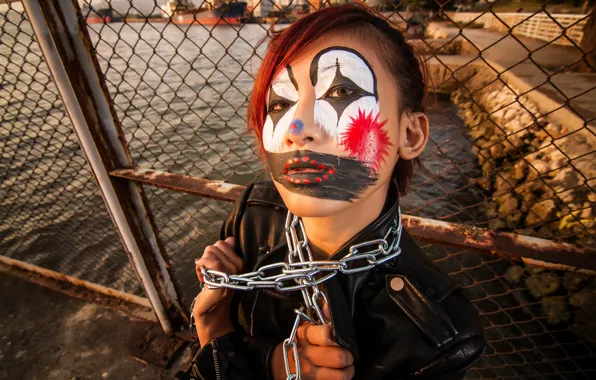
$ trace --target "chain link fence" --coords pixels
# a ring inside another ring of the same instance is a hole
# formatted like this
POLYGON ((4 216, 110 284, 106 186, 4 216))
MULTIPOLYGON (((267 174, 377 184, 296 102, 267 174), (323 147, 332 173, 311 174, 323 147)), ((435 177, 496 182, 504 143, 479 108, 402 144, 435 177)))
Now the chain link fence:
MULTIPOLYGON (((594 247, 596 184, 594 120, 595 73, 583 42, 577 39, 577 24, 585 25, 592 11, 558 22, 560 3, 544 2, 534 11, 506 18, 498 8, 509 3, 498 1, 478 13, 453 12, 453 2, 370 3, 385 17, 402 29, 429 67, 431 83, 431 135, 410 194, 401 203, 406 214, 594 247), (551 20, 547 37, 527 38, 525 23, 536 23, 536 18, 551 20), (551 39, 554 27, 561 31, 551 39)), ((246 13, 220 19, 220 25, 207 25, 211 2, 151 1, 107 2, 81 0, 91 39, 136 167, 243 185, 265 176, 254 139, 246 133, 246 109, 254 79, 267 44, 258 44, 273 28, 280 28, 312 9, 332 4, 295 1, 245 3, 246 13), (187 25, 188 17, 203 21, 187 25)), ((76 141, 22 11, 12 7, 3 17, 0 63, 2 70, 2 155, 1 198, 3 254, 131 292, 140 291, 76 141)), ((596 315, 596 278, 593 272, 554 266, 536 266, 503 257, 423 244, 426 253, 461 285, 481 313, 489 346, 485 357, 467 374, 468 378, 589 379, 596 375, 594 323, 590 316, 596 315)), ((218 239, 220 227, 232 204, 147 185, 143 186, 167 254, 188 305, 198 289, 193 259, 201 254, 205 246, 218 239)), ((233 1, 217 11, 227 12, 240 3, 233 1)))
POLYGON ((0 17, 0 155, 0 254, 95 283, 138 295, 142 294, 142 288, 124 250, 106 209, 92 172, 80 147, 72 126, 21 4, 6 5, 0 17))

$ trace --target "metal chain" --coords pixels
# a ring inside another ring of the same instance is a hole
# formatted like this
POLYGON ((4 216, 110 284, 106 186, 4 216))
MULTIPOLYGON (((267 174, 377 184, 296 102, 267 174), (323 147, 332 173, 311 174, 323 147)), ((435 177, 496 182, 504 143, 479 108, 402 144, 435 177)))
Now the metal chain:
POLYGON ((302 240, 298 239, 295 226, 299 225, 301 230, 304 231, 302 221, 289 213, 286 223, 286 232, 289 250, 288 255, 288 262, 282 262, 265 265, 252 272, 236 275, 229 275, 220 271, 201 269, 204 279, 204 283, 210 288, 228 288, 238 290, 250 290, 266 288, 272 288, 282 292, 299 290, 318 285, 326 281, 339 273, 349 274, 367 270, 394 258, 400 254, 399 243, 401 235, 401 211, 383 239, 376 239, 351 246, 347 255, 339 260, 313 260, 306 235, 302 231, 302 240), (307 257, 303 256, 306 250, 307 257))
MULTIPOLYGON (((301 290, 304 305, 300 308, 294 310, 297 315, 290 335, 283 343, 284 364, 288 380, 301 380, 297 341, 297 330, 303 320, 318 325, 327 323, 322 310, 328 299, 318 286, 339 273, 350 274, 368 270, 394 258, 402 252, 399 246, 402 231, 401 210, 399 210, 398 215, 383 238, 364 242, 351 246, 347 255, 339 260, 314 260, 302 220, 289 211, 286 219, 285 230, 288 247, 287 262, 274 263, 260 267, 255 271, 237 275, 232 275, 219 271, 200 268, 204 279, 204 283, 209 289, 226 288, 237 290, 250 290, 268 288, 283 292, 301 290), (296 371, 292 373, 290 363, 290 350, 293 354, 296 371)), ((194 324, 191 305, 191 332, 194 324)))

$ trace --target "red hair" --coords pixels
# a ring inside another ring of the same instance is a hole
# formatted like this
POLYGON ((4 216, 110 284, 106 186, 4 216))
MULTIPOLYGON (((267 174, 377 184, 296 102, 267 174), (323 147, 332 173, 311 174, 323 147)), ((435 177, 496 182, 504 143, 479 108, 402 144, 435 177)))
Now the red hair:
MULTIPOLYGON (((402 33, 387 22, 384 18, 365 6, 343 5, 321 9, 301 18, 283 31, 273 31, 269 46, 257 75, 247 112, 248 128, 254 132, 263 150, 262 139, 262 131, 267 115, 267 94, 271 83, 278 73, 301 53, 327 33, 339 31, 349 32, 364 42, 377 47, 379 57, 393 77, 402 95, 399 106, 399 110, 413 112, 426 112, 426 103, 425 68, 418 59, 412 47, 406 42, 402 33)), ((418 159, 409 161, 399 159, 392 176, 397 179, 400 193, 405 195, 414 171, 414 164, 419 164, 418 159)))

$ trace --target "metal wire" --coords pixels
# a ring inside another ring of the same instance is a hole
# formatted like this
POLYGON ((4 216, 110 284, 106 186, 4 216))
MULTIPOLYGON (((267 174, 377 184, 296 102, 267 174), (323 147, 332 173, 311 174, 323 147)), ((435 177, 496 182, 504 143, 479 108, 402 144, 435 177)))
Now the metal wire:
MULTIPOLYGON (((501 11, 507 4, 499 0, 480 12, 453 12, 453 2, 409 2, 376 5, 376 9, 405 33, 409 41, 420 51, 431 75, 431 137, 409 195, 401 201, 405 214, 478 226, 595 247, 596 193, 594 111, 591 103, 596 85, 590 79, 568 82, 581 75, 592 79, 594 74, 575 74, 580 66, 594 69, 580 41, 582 28, 589 16, 560 15, 553 0, 530 12, 509 13, 501 11)), ((99 9, 96 1, 85 0, 88 30, 136 166, 238 184, 265 177, 254 139, 246 133, 246 109, 252 85, 267 44, 258 44, 271 30, 297 18, 295 5, 304 4, 311 10, 323 4, 293 1, 280 5, 261 0, 250 15, 270 12, 269 24, 242 22, 236 25, 175 24, 173 19, 150 19, 149 14, 159 14, 162 1, 115 3, 108 13, 99 9)), ((4 254, 129 291, 138 287, 103 205, 22 11, 10 4, 1 21, 0 67, 3 86, 0 90, 2 162, 0 169, 0 214, 4 220, 0 234, 4 254)), ((483 359, 467 373, 467 378, 588 379, 596 374, 593 324, 589 316, 596 315, 596 280, 591 274, 550 270, 517 263, 504 258, 427 245, 424 251, 462 286, 483 317, 489 349, 483 359)), ((198 290, 193 261, 217 236, 231 204, 144 185, 159 232, 185 299, 189 302, 198 290)))
POLYGON ((0 16, 0 148, 1 156, 0 179, 0 250, 3 255, 96 283, 135 294, 141 294, 142 289, 115 230, 72 127, 22 8, 17 5, 7 5, 8 10, 0 16))

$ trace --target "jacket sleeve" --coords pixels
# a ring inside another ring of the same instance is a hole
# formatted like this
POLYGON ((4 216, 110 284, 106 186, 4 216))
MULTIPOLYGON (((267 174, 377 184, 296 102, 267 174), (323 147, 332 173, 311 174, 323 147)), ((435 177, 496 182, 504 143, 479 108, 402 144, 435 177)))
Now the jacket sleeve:
POLYGON ((370 327, 367 336, 359 338, 359 344, 368 347, 361 359, 361 372, 357 371, 357 378, 371 378, 387 380, 408 379, 462 379, 466 371, 484 354, 485 344, 482 327, 476 309, 459 288, 455 287, 437 299, 424 293, 404 275, 393 274, 385 276, 385 286, 370 302, 366 315, 366 324, 370 327), (392 280, 399 285, 397 290, 390 285, 392 280))
POLYGON ((269 379, 268 362, 268 357, 275 345, 249 336, 237 331, 213 339, 202 348, 196 338, 192 344, 192 360, 187 370, 176 375, 176 379, 187 380, 254 380, 269 379))
MULTIPOLYGON (((269 360, 276 343, 260 338, 253 337, 245 332, 238 320, 238 312, 239 298, 236 294, 232 303, 232 313, 231 317, 236 327, 235 331, 214 339, 201 347, 196 336, 192 344, 192 362, 186 371, 177 373, 177 379, 188 380, 192 379, 211 380, 259 380, 272 379, 269 370, 269 360)), ((239 225, 243 215, 246 201, 253 185, 249 185, 243 195, 238 199, 221 228, 220 237, 221 241, 230 236, 237 237, 239 225)), ((243 256, 245 267, 247 266, 247 260, 243 256)), ((238 239, 236 239, 236 247, 238 247, 238 239)))

